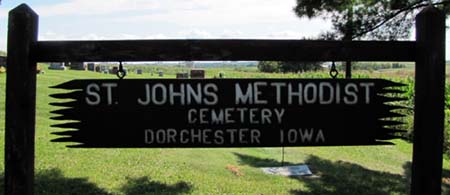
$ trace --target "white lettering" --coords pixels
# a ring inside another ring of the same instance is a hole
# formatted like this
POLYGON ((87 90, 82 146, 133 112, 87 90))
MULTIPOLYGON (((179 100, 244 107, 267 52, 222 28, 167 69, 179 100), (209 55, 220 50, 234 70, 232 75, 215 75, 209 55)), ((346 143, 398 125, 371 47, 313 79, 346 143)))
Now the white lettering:
POLYGON ((112 89, 113 87, 117 87, 117 83, 102 83, 102 87, 105 87, 107 91, 107 101, 108 105, 112 105, 113 104, 112 99, 112 89))
POLYGON ((372 87, 376 84, 372 83, 360 83, 360 87, 361 86, 365 88, 365 103, 368 104, 370 103, 370 87, 372 87))
POLYGON ((357 103, 358 101, 358 97, 357 95, 358 89, 357 85, 353 83, 350 83, 346 85, 344 90, 346 95, 343 99, 345 104, 347 104, 352 105, 357 103), (353 97, 352 100, 348 100, 351 99, 351 98, 347 97, 349 96, 353 97), (353 88, 353 90, 350 89, 353 88))
POLYGON ((165 103, 166 103, 167 99, 167 91, 166 87, 162 84, 160 83, 158 83, 154 85, 152 89, 152 98, 155 105, 161 105, 165 103), (157 100, 157 90, 159 89, 161 95, 159 100, 157 100))
POLYGON ((252 89, 252 85, 249 83, 246 90, 245 94, 243 93, 241 88, 239 84, 237 82, 235 85, 235 104, 253 104, 253 98, 252 89))
POLYGON ((171 105, 174 105, 175 100, 175 96, 176 97, 178 96, 180 101, 180 105, 185 105, 185 95, 184 84, 180 84, 179 92, 176 92, 174 89, 174 85, 172 84, 169 85, 170 102, 171 105))
POLYGON ((293 102, 293 96, 296 96, 298 99, 298 105, 302 105, 303 104, 302 93, 302 85, 300 82, 298 85, 298 91, 293 91, 291 84, 288 84, 288 103, 290 106, 293 102))
POLYGON ((281 87, 285 87, 286 85, 286 83, 278 82, 274 82, 270 84, 272 85, 270 86, 274 86, 276 89, 276 102, 277 104, 281 104, 281 87))
POLYGON ((145 84, 145 95, 146 93, 145 98, 146 96, 145 101, 143 100, 140 99, 142 98, 138 98, 137 102, 141 105, 145 105, 144 106, 149 104, 151 102, 150 93, 151 93, 150 90, 150 86, 149 84, 145 84))
POLYGON ((186 85, 187 99, 187 104, 190 105, 192 101, 192 97, 193 98, 196 104, 201 104, 202 96, 201 90, 201 86, 199 82, 196 86, 196 91, 194 90, 190 84, 188 84, 186 85))
POLYGON ((317 86, 313 83, 309 83, 305 85, 304 90, 304 99, 305 103, 310 104, 315 103, 317 100, 317 86))
POLYGON ((217 85, 212 83, 209 83, 205 85, 204 90, 204 95, 206 96, 203 102, 207 105, 216 105, 218 101, 218 97, 216 93, 217 93, 218 89, 217 85), (210 97, 213 100, 208 100, 206 97, 210 97))
POLYGON ((93 100, 88 97, 85 97, 86 102, 87 104, 92 106, 100 104, 100 96, 98 92, 99 92, 100 88, 97 84, 93 83, 92 83, 88 85, 87 85, 86 89, 86 93, 88 96, 92 96, 93 100))
POLYGON ((154 131, 150 129, 146 129, 145 132, 145 143, 148 144, 152 144, 154 140, 153 132, 154 131))
POLYGON ((267 86, 267 83, 265 82, 255 82, 254 85, 254 103, 257 104, 267 104, 267 100, 261 100, 260 97, 262 93, 260 90, 260 87, 265 86, 267 86))
POLYGON ((320 104, 331 104, 333 102, 334 98, 334 89, 332 85, 330 83, 326 82, 321 82, 319 85, 319 92, 320 104), (326 101, 325 96, 325 87, 328 88, 329 93, 329 97, 326 101))

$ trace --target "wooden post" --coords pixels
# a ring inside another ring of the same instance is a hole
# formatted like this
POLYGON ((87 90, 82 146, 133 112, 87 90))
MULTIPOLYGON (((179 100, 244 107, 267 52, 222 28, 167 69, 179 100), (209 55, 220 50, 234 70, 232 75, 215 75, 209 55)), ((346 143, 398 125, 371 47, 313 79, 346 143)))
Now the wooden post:
POLYGON ((351 61, 346 61, 345 70, 345 78, 347 79, 351 79, 352 77, 352 73, 351 75, 352 67, 351 69, 352 63, 351 61))
POLYGON ((441 194, 441 185, 443 146, 444 110, 445 78, 445 16, 441 11, 431 6, 426 8, 416 16, 416 38, 417 44, 416 53, 415 86, 415 103, 414 126, 414 135, 413 154, 412 173, 411 194, 416 195, 437 195, 441 194))
MULTIPOLYGON (((343 39, 344 41, 348 41, 351 42, 353 38, 353 11, 354 13, 353 4, 349 9, 347 15, 346 33, 343 39)), ((352 71, 351 65, 352 67, 352 62, 351 60, 347 60, 346 62, 345 60, 345 78, 347 79, 351 79, 352 75, 351 71, 352 71)))
POLYGON ((36 75, 36 63, 32 57, 32 49, 37 43, 38 16, 25 4, 21 4, 9 13, 8 35, 7 52, 8 50, 7 65, 8 63, 6 90, 5 138, 5 194, 12 195, 28 195, 33 194, 34 172, 34 149, 35 127, 36 75))

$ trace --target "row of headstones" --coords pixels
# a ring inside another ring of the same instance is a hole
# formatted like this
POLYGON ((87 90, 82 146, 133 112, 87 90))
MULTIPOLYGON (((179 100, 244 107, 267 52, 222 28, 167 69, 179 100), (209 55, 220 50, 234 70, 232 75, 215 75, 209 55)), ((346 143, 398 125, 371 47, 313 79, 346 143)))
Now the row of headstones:
POLYGON ((83 62, 54 62, 49 64, 49 69, 56 70, 66 70, 68 66, 72 70, 86 70, 100 72, 111 72, 107 66, 98 66, 93 63, 87 63, 87 64, 83 62))
MULTIPOLYGON (((73 70, 85 70, 99 72, 112 74, 116 74, 118 71, 118 67, 116 66, 112 67, 112 69, 109 69, 109 67, 104 65, 97 65, 93 63, 88 63, 86 64, 82 62, 66 62, 62 63, 50 63, 49 69, 56 70, 65 70, 67 65, 73 70)), ((178 73, 176 74, 176 78, 181 79, 186 79, 190 77, 190 78, 197 79, 201 79, 205 78, 205 70, 201 69, 192 69, 191 68, 190 73, 178 73)), ((141 69, 137 69, 135 74, 143 74, 143 70, 141 69)), ((163 78, 164 74, 162 71, 158 71, 158 75, 163 78)))
POLYGON ((201 69, 191 69, 190 72, 190 74, 188 73, 177 73, 176 76, 177 79, 188 79, 190 75, 190 77, 190 78, 195 79, 204 79, 205 77, 205 70, 201 69))
POLYGON ((68 65, 71 68, 69 69, 78 70, 85 70, 86 68, 84 63, 82 62, 53 62, 49 64, 49 69, 54 70, 66 70, 68 65))

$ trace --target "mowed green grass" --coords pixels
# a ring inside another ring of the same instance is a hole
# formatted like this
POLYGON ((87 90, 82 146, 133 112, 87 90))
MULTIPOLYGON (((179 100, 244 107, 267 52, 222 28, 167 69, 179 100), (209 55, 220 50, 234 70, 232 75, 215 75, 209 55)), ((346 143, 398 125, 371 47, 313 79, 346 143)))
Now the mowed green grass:
MULTIPOLYGON (((278 194, 409 194, 409 170, 411 161, 412 145, 400 140, 395 140, 395 146, 331 147, 291 147, 285 149, 285 164, 308 164, 315 175, 314 177, 286 177, 263 174, 259 167, 279 166, 281 162, 281 148, 243 148, 221 149, 68 149, 64 144, 50 142, 56 137, 50 133, 61 130, 50 126, 56 122, 51 120, 50 111, 57 109, 48 104, 54 100, 48 96, 59 91, 48 87, 73 79, 90 78, 116 78, 115 76, 85 71, 59 71, 45 70, 45 74, 38 74, 36 130, 35 190, 37 194, 176 194, 263 194, 267 195, 278 194)), ((0 157, 4 159, 4 120, 5 74, 0 74, 0 148, 0 157)), ((230 68, 226 73, 226 77, 300 77, 293 74, 270 74, 234 72, 230 68)), ((444 193, 449 193, 450 161, 444 160, 444 193)), ((220 69, 207 69, 207 77, 212 78, 220 69)), ((151 74, 139 75, 131 74, 126 78, 149 78, 151 74)), ((4 161, 0 161, 0 171, 3 181, 4 161)), ((174 75, 166 74, 165 77, 174 78, 174 75)), ((1 181, 1 188, 5 187, 1 181)))

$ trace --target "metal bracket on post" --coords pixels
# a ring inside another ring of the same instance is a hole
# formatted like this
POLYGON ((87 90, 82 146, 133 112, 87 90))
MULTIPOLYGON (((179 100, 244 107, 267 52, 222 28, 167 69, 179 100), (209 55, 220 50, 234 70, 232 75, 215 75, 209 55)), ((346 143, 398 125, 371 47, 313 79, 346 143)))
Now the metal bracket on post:
POLYGON ((37 44, 38 22, 38 15, 29 7, 25 4, 21 4, 9 13, 7 53, 8 54, 7 61, 8 67, 6 85, 5 122, 5 194, 12 195, 32 195, 34 186, 34 157, 35 153, 34 149, 35 127, 36 93, 36 61, 32 58, 33 47, 37 44))
POLYGON ((416 40, 415 93, 414 124, 413 153, 411 194, 416 195, 437 195, 441 194, 443 149, 444 110, 445 80, 445 16, 442 11, 434 7, 430 6, 420 12, 416 18, 416 40))

